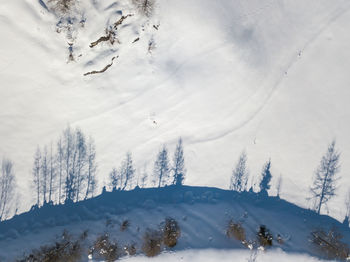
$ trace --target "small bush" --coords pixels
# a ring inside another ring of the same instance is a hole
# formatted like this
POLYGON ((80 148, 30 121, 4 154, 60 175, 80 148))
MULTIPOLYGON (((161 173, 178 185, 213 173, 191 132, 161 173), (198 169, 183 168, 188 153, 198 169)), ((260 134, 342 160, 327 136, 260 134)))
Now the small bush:
POLYGON ((137 250, 135 244, 130 244, 132 245, 128 245, 124 247, 124 252, 125 250, 126 255, 128 255, 132 256, 136 254, 137 250))
POLYGON ((341 241, 341 240, 343 236, 338 232, 334 229, 329 230, 331 231, 325 232, 324 230, 320 229, 321 230, 315 230, 315 231, 311 233, 311 237, 310 241, 316 246, 323 255, 329 259, 338 259, 345 260, 349 258, 350 254, 349 246, 341 241))
POLYGON ((147 17, 151 17, 154 11, 155 7, 155 0, 133 0, 133 2, 136 7, 139 11, 139 12, 147 17))
POLYGON ((258 235, 258 239, 260 246, 266 247, 268 246, 272 246, 273 237, 272 235, 266 227, 265 225, 261 225, 259 229, 258 235))
POLYGON ((153 257, 157 255, 161 252, 162 236, 161 232, 160 232, 156 230, 152 230, 148 229, 145 233, 143 239, 142 251, 144 252, 146 256, 151 257, 153 257))
POLYGON ((236 223, 232 220, 230 220, 227 227, 226 234, 229 238, 234 238, 237 240, 242 241, 240 242, 246 241, 246 236, 245 231, 241 224, 240 223, 236 223))
POLYGON ((109 236, 110 235, 106 234, 99 237, 98 237, 93 246, 94 247, 91 247, 89 252, 92 257, 99 259, 103 259, 109 262, 117 260, 120 256, 118 251, 118 247, 116 243, 110 241, 109 236))
POLYGON ((48 3, 52 10, 63 14, 67 13, 72 7, 75 4, 76 0, 49 0, 48 3))
POLYGON ((279 234, 277 234, 277 242, 281 245, 285 244, 284 243, 284 241, 281 235, 279 234))
POLYGON ((181 231, 179 226, 176 220, 172 218, 166 218, 163 229, 162 228, 163 234, 163 242, 166 246, 170 247, 174 247, 177 243, 177 241, 181 234, 181 231))
POLYGON ((81 243, 83 240, 84 233, 78 240, 73 240, 71 236, 68 232, 64 231, 59 241, 51 245, 42 246, 38 250, 34 250, 31 254, 27 256, 23 259, 17 261, 24 262, 63 262, 61 261, 70 262, 76 262, 81 260, 83 252, 83 249, 81 243))
POLYGON ((125 231, 130 225, 130 221, 128 220, 124 220, 121 225, 120 228, 121 231, 125 231))

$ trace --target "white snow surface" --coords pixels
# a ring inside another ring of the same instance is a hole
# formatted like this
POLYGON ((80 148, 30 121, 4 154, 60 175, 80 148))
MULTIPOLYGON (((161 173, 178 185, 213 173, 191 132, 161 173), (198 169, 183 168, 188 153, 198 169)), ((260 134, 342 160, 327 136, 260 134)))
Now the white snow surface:
MULTIPOLYGON (((126 258, 120 261, 140 262, 153 261, 158 262, 162 261, 175 262, 181 261, 202 262, 217 262, 215 261, 229 262, 233 261, 246 262, 254 255, 250 252, 246 251, 228 250, 219 250, 210 249, 206 250, 192 250, 184 251, 173 253, 165 253, 155 258, 150 259, 142 256, 126 258)), ((316 258, 305 255, 295 254, 290 254, 279 251, 273 251, 266 253, 262 252, 258 252, 256 256, 256 261, 263 262, 287 262, 293 261, 308 262, 325 261, 316 258)))
POLYGON ((70 15, 76 18, 70 32, 63 28, 57 33, 58 16, 44 8, 44 2, 28 0, 0 1, 0 124, 0 156, 7 156, 15 161, 17 177, 22 193, 21 210, 28 209, 34 198, 30 187, 32 159, 36 148, 55 140, 67 125, 78 126, 95 138, 98 152, 100 187, 107 179, 108 172, 119 163, 126 151, 132 151, 138 169, 146 166, 151 173, 156 154, 164 142, 172 151, 179 135, 184 139, 187 169, 186 185, 207 185, 227 188, 232 169, 241 151, 246 149, 251 176, 258 176, 264 162, 271 157, 273 176, 283 175, 282 197, 304 206, 309 206, 305 199, 315 170, 329 142, 335 137, 342 156, 342 178, 337 196, 328 206, 330 214, 339 219, 344 217, 343 200, 350 181, 350 124, 349 98, 350 38, 348 31, 350 20, 350 2, 346 0, 226 0, 222 1, 202 0, 158 0, 153 16, 149 19, 136 12, 130 1, 99 0, 79 1, 70 15), (88 45, 102 36, 107 25, 130 13, 135 15, 126 19, 118 31, 119 44, 103 43, 93 48, 88 45), (83 76, 88 71, 102 69, 115 56, 119 56, 108 70, 102 74, 83 76), (68 42, 73 44, 75 62, 68 62, 68 42), (84 27, 79 25, 80 18, 86 20, 84 27), (153 50, 147 51, 151 41, 153 50), (158 31, 152 25, 159 25, 158 31), (139 36, 139 41, 132 43, 139 36))

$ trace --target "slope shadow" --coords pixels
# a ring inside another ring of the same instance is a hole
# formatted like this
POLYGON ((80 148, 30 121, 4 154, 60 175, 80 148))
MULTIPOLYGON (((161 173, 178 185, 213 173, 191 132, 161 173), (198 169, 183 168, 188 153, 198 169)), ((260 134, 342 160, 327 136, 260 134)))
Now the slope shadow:
POLYGON ((289 252, 307 253, 314 256, 321 256, 318 252, 310 247, 309 239, 311 231, 320 228, 327 230, 334 228, 343 235, 343 242, 350 243, 350 228, 331 217, 324 215, 319 215, 312 210, 304 209, 277 197, 270 197, 261 193, 247 192, 237 192, 208 187, 178 186, 168 186, 161 188, 136 188, 130 191, 122 191, 116 190, 112 192, 105 191, 100 195, 91 199, 75 203, 67 203, 60 205, 47 204, 39 208, 34 206, 28 212, 15 216, 11 219, 0 223, 0 241, 19 238, 31 232, 36 232, 57 226, 65 226, 82 221, 97 221, 102 220, 111 215, 119 216, 131 212, 136 209, 145 214, 149 213, 152 218, 159 207, 170 209, 170 214, 179 217, 185 214, 192 217, 191 222, 181 221, 180 225, 184 227, 184 234, 188 236, 188 240, 180 241, 175 250, 179 250, 191 248, 244 248, 239 241, 227 239, 224 230, 226 225, 218 226, 215 221, 222 225, 224 213, 229 212, 231 217, 242 222, 249 237, 256 237, 257 229, 262 224, 266 225, 274 235, 280 234, 287 239, 283 245, 276 244, 275 246, 289 252), (221 239, 215 243, 208 241, 197 241, 204 235, 198 231, 203 231, 204 226, 206 231, 221 239))

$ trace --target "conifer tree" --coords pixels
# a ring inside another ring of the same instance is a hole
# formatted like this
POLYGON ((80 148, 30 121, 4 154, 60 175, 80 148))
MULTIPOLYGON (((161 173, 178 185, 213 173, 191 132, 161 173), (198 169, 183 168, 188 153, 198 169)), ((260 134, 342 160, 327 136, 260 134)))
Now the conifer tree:
POLYGON ((271 185, 270 184, 272 176, 270 171, 271 165, 271 160, 267 161, 269 162, 266 162, 263 168, 262 173, 262 179, 259 186, 260 186, 260 192, 266 193, 267 195, 269 188, 270 190, 271 185))
POLYGON ((240 192, 246 190, 247 183, 249 174, 246 165, 247 160, 247 156, 244 150, 241 154, 236 166, 232 173, 230 186, 230 190, 234 190, 240 192))

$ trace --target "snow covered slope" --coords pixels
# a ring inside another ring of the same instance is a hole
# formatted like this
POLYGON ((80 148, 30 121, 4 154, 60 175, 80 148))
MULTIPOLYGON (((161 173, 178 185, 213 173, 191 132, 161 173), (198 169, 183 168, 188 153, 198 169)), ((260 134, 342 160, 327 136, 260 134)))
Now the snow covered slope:
MULTIPOLYGON (((263 257, 282 257, 285 261, 289 261, 279 249, 289 253, 302 254, 307 254, 318 257, 322 255, 310 242, 311 232, 321 229, 326 230, 334 228, 343 235, 343 243, 350 243, 350 229, 341 224, 331 217, 318 215, 312 211, 301 208, 275 197, 268 198, 258 194, 244 192, 240 194, 236 192, 204 187, 180 187, 173 186, 162 188, 136 189, 132 191, 124 191, 106 192, 95 198, 73 204, 54 206, 47 205, 39 209, 34 209, 29 212, 16 216, 10 220, 0 223, 0 261, 9 261, 22 256, 43 245, 50 245, 65 229, 71 234, 78 235, 88 229, 87 247, 92 246, 97 237, 107 233, 114 242, 118 243, 119 249, 134 242, 138 255, 141 251, 144 233, 148 229, 158 229, 159 225, 168 217, 174 218, 179 224, 181 231, 181 235, 175 248, 165 248, 164 251, 178 251, 192 249, 203 249, 214 248, 219 250, 228 249, 246 249, 238 240, 227 238, 226 233, 228 222, 232 219, 243 226, 247 240, 256 241, 259 226, 264 225, 269 229, 274 238, 272 248, 267 250, 263 257), (127 220, 129 224, 126 230, 120 230, 122 223, 127 220), (283 243, 276 240, 279 235, 283 243)), ((249 253, 237 250, 237 254, 245 261, 249 253)), ((184 261, 191 261, 188 256, 184 261)), ((216 260, 221 256, 219 251, 216 260)), ((85 253, 85 261, 87 261, 87 253, 85 253)))
POLYGON ((340 219, 344 217, 343 196, 350 182, 350 144, 349 75, 350 59, 348 26, 350 22, 350 2, 346 0, 227 0, 223 1, 201 0, 158 0, 153 16, 149 19, 138 13, 130 1, 97 0, 79 1, 68 15, 54 14, 47 1, 15 0, 0 2, 0 81, 0 155, 6 155, 15 161, 18 180, 25 198, 22 209, 28 208, 32 202, 30 190, 32 156, 37 145, 49 144, 69 124, 80 127, 95 138, 97 145, 101 186, 111 168, 118 163, 125 151, 132 151, 139 168, 146 166, 151 171, 155 155, 164 142, 172 149, 177 138, 182 135, 186 148, 187 184, 216 186, 227 188, 232 168, 243 148, 247 151, 252 176, 257 176, 263 163, 271 156, 274 177, 282 175, 284 179, 282 196, 304 206, 309 205, 304 201, 313 173, 328 143, 335 137, 342 152, 342 179, 338 197, 329 206, 332 215, 340 219), (104 35, 106 28, 127 14, 134 14, 125 20, 118 30, 117 37, 120 43, 104 42, 92 48, 88 45, 104 35), (87 72, 102 69, 113 60, 113 64, 104 73, 84 76, 87 72), (70 51, 74 61, 69 61, 70 51))

